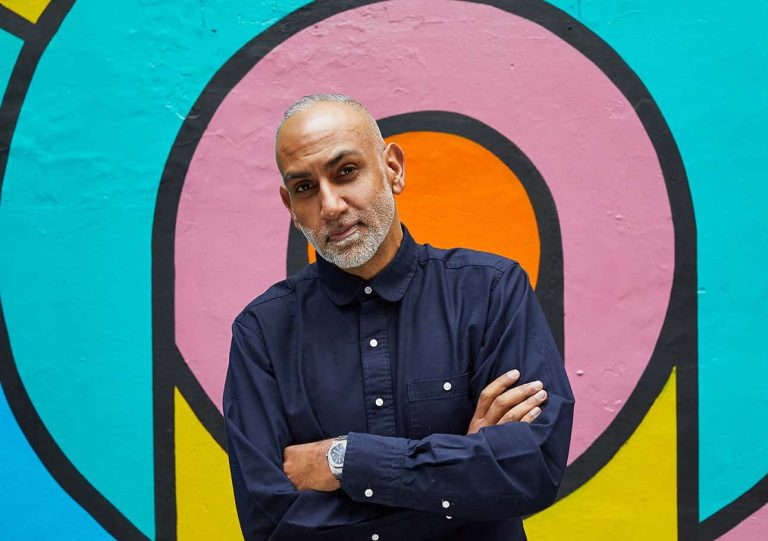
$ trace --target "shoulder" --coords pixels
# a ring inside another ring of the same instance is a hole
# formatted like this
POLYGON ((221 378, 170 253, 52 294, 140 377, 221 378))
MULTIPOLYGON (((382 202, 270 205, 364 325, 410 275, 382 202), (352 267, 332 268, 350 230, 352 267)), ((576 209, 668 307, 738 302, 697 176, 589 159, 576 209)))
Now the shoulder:
POLYGON ((422 253, 421 263, 424 268, 436 267, 436 270, 449 272, 453 271, 465 274, 476 275, 488 275, 496 281, 504 274, 525 273, 517 261, 492 253, 464 248, 440 249, 425 243, 422 253))
POLYGON ((286 310, 286 306, 290 304, 297 294, 297 290, 303 287, 314 285, 318 278, 316 264, 311 264, 289 277, 274 284, 261 294, 248 303, 235 318, 234 322, 242 324, 250 328, 258 325, 256 320, 268 314, 272 318, 277 317, 286 310))

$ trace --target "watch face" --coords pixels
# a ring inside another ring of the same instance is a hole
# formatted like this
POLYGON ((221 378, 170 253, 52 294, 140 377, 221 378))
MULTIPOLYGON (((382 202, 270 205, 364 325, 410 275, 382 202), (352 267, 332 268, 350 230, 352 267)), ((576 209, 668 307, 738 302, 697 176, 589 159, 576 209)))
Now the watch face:
POLYGON ((342 443, 334 443, 330 450, 329 456, 331 461, 335 467, 340 467, 344 464, 345 447, 342 443))

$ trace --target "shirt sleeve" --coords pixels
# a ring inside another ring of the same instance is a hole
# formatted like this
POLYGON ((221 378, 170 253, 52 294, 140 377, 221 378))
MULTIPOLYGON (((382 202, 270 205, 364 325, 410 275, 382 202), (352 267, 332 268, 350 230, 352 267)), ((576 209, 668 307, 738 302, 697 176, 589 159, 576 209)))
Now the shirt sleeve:
POLYGON ((492 295, 483 342, 470 385, 475 404, 483 387, 506 371, 516 368, 521 371, 521 381, 541 380, 549 396, 534 423, 514 422, 487 427, 472 435, 434 434, 418 440, 359 433, 349 433, 342 488, 353 500, 443 514, 465 520, 497 520, 529 514, 542 509, 554 502, 565 470, 571 434, 574 400, 561 357, 542 310, 523 270, 516 265, 500 276, 492 295))
POLYGON ((224 413, 227 445, 236 506, 242 531, 246 540, 283 540, 350 539, 370 539, 375 535, 382 539, 414 540, 449 531, 461 523, 448 525, 435 521, 424 513, 378 505, 372 502, 356 502, 341 490, 333 492, 297 491, 283 471, 283 449, 294 442, 288 426, 278 387, 264 342, 259 333, 236 319, 232 327, 233 335, 224 394, 224 413))

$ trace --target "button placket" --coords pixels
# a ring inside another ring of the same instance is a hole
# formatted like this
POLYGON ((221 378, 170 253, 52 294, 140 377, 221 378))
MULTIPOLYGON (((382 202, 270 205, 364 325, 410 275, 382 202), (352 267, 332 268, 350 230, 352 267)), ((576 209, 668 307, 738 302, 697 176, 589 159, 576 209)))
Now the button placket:
POLYGON ((365 410, 369 433, 388 436, 396 436, 390 352, 387 330, 388 312, 388 304, 382 299, 372 297, 359 304, 360 313, 359 317, 361 346, 361 355, 366 403, 371 405, 365 410))

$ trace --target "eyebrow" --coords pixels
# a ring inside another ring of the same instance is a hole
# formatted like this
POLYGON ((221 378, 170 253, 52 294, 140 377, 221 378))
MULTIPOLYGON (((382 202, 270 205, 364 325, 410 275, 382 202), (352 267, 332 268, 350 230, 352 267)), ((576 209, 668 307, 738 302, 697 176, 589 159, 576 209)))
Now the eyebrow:
MULTIPOLYGON (((355 156, 362 156, 362 153, 356 150, 350 150, 341 150, 336 155, 326 162, 324 168, 329 169, 335 166, 346 157, 355 156)), ((289 172, 284 175, 284 182, 286 184, 292 180, 306 178, 311 176, 311 173, 307 171, 299 171, 295 172, 289 172)))

